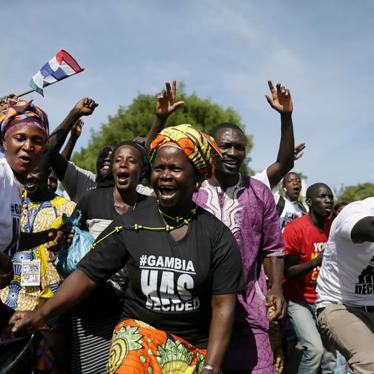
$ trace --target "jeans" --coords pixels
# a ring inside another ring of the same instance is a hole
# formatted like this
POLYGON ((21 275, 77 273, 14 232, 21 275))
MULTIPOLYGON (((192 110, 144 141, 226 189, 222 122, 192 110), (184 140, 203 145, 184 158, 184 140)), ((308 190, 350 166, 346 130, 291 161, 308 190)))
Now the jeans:
POLYGON ((322 339, 317 327, 315 312, 315 304, 310 304, 304 301, 289 301, 287 311, 289 317, 299 341, 303 345, 304 351, 299 365, 298 372, 300 374, 318 374, 321 368, 322 374, 333 374, 336 364, 335 352, 328 350, 322 339))

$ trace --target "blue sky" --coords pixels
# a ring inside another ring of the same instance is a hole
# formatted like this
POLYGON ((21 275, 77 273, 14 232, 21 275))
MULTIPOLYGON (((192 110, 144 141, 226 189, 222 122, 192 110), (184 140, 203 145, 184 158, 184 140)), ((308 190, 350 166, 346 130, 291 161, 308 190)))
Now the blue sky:
POLYGON ((107 0, 103 2, 82 0, 53 2, 44 0, 33 1, 19 0, 2 6, 2 37, 0 94, 25 91, 32 75, 61 48, 68 50, 86 69, 83 73, 46 89, 44 98, 34 94, 28 96, 49 113, 52 128, 61 120, 80 97, 91 96, 100 104, 93 116, 86 120, 85 132, 77 146, 85 146, 89 138, 89 128, 97 129, 121 105, 128 105, 138 93, 157 93, 165 80, 177 79, 185 82, 187 92, 196 91, 199 96, 208 97, 225 107, 230 106, 238 111, 249 132, 254 135, 254 147, 251 153, 253 169, 261 170, 275 160, 280 134, 280 118, 268 105, 264 97, 267 92, 267 79, 284 83, 291 91, 294 101, 294 123, 296 142, 306 142, 307 148, 304 156, 296 165, 296 169, 308 176, 308 184, 323 181, 334 187, 374 181, 374 109, 373 100, 374 78, 373 70, 374 2, 368 0, 352 1, 338 0, 298 1, 172 0, 134 1, 107 0))

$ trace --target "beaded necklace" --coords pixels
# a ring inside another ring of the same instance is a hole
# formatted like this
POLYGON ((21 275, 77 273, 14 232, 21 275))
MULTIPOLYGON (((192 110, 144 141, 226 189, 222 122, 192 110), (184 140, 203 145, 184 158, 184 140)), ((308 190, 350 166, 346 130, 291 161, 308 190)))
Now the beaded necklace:
POLYGON ((186 217, 180 216, 173 217, 168 215, 161 210, 159 206, 158 209, 158 210, 161 215, 162 216, 175 221, 177 224, 181 222, 184 222, 184 224, 188 225, 191 220, 191 216, 193 216, 196 214, 197 208, 196 206, 190 210, 190 212, 189 216, 186 217))
POLYGON ((174 220, 177 224, 176 226, 166 224, 165 226, 148 226, 137 224, 129 225, 125 225, 115 226, 112 231, 111 231, 106 235, 100 239, 94 242, 90 247, 90 249, 94 249, 97 245, 110 236, 123 230, 134 231, 144 230, 156 232, 163 232, 161 231, 169 232, 176 229, 180 228, 185 225, 189 225, 192 219, 196 214, 197 210, 196 206, 190 210, 190 215, 187 217, 172 217, 161 211, 161 210, 158 206, 158 210, 161 216, 174 220))

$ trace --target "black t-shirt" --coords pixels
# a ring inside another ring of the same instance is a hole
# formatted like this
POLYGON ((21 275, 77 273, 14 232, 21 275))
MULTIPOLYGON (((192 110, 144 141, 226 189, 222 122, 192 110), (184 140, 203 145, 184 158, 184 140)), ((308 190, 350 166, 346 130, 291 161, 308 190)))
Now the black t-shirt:
MULTIPOLYGON (((80 210, 82 213, 82 217, 80 222, 81 228, 86 228, 87 220, 94 219, 113 220, 121 215, 115 210, 114 204, 114 200, 113 193, 114 187, 108 186, 110 187, 103 187, 92 190, 87 192, 79 201, 74 210, 80 210)), ((146 201, 148 197, 144 195, 137 193, 137 199, 136 208, 141 208, 142 204, 146 201)))
MULTIPOLYGON (((122 319, 134 318, 145 322, 159 329, 175 334, 200 347, 206 347, 211 317, 211 297, 215 294, 237 293, 244 289, 240 251, 230 230, 214 216, 199 207, 197 213, 190 223, 186 235, 179 241, 175 241, 169 233, 144 230, 133 231, 125 229, 106 238, 101 242, 78 264, 78 268, 96 283, 102 283, 127 263, 129 282, 122 311, 122 319)), ((137 224, 152 227, 163 227, 164 223, 158 211, 155 199, 151 205, 138 209, 133 213, 119 217, 98 237, 98 241, 113 230, 115 226, 127 226, 137 224)))
MULTIPOLYGON (((120 314, 122 305, 122 293, 119 293, 117 289, 120 285, 124 286, 126 282, 126 269, 123 268, 111 278, 111 282, 102 284, 92 293, 74 308, 73 312, 78 315, 90 319, 102 318, 108 315, 120 314)), ((80 210, 82 214, 80 225, 81 229, 88 230, 87 224, 87 220, 94 219, 110 220, 111 221, 120 216, 114 206, 114 200, 113 193, 114 187, 111 186, 107 187, 100 187, 85 193, 76 206, 74 211, 80 210)), ((147 195, 137 194, 137 201, 135 209, 142 208, 143 205, 149 204, 147 195)))

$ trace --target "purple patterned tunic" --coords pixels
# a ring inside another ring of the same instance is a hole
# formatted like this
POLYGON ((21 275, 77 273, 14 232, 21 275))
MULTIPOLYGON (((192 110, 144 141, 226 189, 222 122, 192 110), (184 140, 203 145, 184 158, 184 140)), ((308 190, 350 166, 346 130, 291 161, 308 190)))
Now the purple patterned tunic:
POLYGON ((265 303, 265 296, 267 291, 265 275, 262 265, 262 258, 268 256, 283 256, 283 244, 279 221, 273 196, 269 188, 262 183, 253 178, 241 176, 237 184, 228 188, 224 191, 218 186, 214 186, 205 180, 193 199, 197 204, 213 214, 228 226, 234 235, 240 247, 243 263, 243 272, 247 286, 246 292, 237 296, 238 300, 231 342, 225 361, 224 368, 230 370, 239 370, 238 373, 274 373, 272 353, 268 336, 269 323, 265 303))

